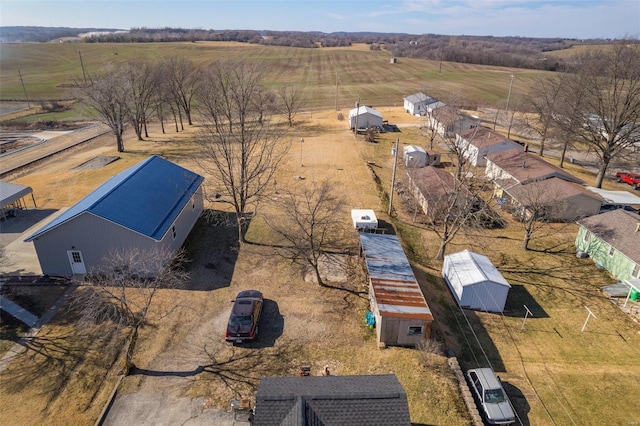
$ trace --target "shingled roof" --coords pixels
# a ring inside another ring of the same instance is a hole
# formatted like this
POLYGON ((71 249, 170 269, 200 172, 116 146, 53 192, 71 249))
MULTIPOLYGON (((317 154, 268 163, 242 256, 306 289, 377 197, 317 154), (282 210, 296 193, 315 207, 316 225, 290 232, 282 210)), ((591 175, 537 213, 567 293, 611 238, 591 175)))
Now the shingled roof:
POLYGON ((253 426, 267 426, 285 425, 289 426, 324 425, 395 425, 402 426, 411 424, 406 393, 394 374, 382 375, 294 377, 266 377, 261 379, 257 390, 253 426))
POLYGON ((487 159, 496 165, 515 179, 520 183, 525 184, 534 181, 547 179, 552 177, 556 177, 571 182, 584 184, 584 181, 570 174, 564 170, 549 163, 536 156, 531 155, 526 152, 515 150, 508 150, 499 153, 487 155, 487 159))
POLYGON ((577 223, 617 250, 622 253, 634 262, 640 262, 640 215, 620 209, 617 209, 609 212, 592 216, 579 220, 577 223))

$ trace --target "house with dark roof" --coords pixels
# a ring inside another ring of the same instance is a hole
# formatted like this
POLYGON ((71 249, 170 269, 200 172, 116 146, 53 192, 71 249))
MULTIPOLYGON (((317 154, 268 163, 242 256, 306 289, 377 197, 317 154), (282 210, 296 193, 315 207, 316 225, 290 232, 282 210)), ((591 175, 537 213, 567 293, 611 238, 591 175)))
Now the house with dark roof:
POLYGON ((588 256, 595 262, 607 270, 618 280, 640 279, 640 215, 620 209, 611 211, 582 219, 577 222, 580 227, 575 242, 579 257, 588 256))
POLYGON ((114 253, 123 253, 133 249, 144 252, 160 249, 176 252, 182 245, 203 210, 203 198, 201 186, 203 177, 157 156, 152 156, 113 177, 27 238, 24 242, 33 242, 43 274, 54 276, 69 276, 96 271, 105 266, 106 257, 114 253))
POLYGON ((479 167, 485 167, 487 162, 485 156, 509 150, 515 150, 522 151, 523 147, 517 143, 494 131, 484 126, 479 126, 465 131, 457 135, 456 145, 460 148, 468 162, 474 166, 479 167))
POLYGON ((544 210, 544 215, 547 220, 560 221, 573 221, 583 217, 590 216, 598 213, 603 201, 602 197, 586 188, 582 180, 534 155, 518 150, 509 150, 487 156, 486 177, 494 183, 494 196, 509 203, 512 209, 522 214, 533 214, 540 215, 544 210))
POLYGON ((253 426, 293 426, 344 425, 355 426, 382 425, 407 426, 411 424, 407 397, 405 390, 394 374, 385 375, 339 376, 277 377, 265 377, 261 379, 257 390, 253 422, 253 426))
POLYGON ((450 173, 442 169, 431 166, 427 166, 419 169, 412 169, 407 172, 408 183, 412 194, 426 216, 433 219, 445 210, 449 210, 449 206, 453 203, 461 210, 472 205, 474 201, 472 196, 468 189, 450 173))

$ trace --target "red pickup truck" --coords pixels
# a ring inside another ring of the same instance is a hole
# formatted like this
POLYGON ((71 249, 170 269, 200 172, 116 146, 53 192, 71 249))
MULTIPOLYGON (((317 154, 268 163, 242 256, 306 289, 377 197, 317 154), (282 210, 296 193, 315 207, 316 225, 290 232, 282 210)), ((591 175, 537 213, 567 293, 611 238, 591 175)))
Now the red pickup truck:
POLYGON ((616 172, 616 182, 624 182, 630 185, 635 189, 640 189, 640 174, 634 173, 616 172))

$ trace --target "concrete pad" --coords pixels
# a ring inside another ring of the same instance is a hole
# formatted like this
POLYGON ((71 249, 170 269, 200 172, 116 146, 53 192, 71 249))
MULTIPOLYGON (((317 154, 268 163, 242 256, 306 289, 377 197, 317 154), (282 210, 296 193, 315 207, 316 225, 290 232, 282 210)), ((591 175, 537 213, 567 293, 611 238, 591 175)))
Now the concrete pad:
POLYGON ((117 397, 102 424, 106 426, 153 425, 157 426, 166 425, 184 425, 195 426, 204 425, 231 426, 250 425, 248 419, 236 418, 235 413, 205 407, 204 398, 173 397, 165 394, 152 394, 139 392, 134 394, 125 394, 117 397))
POLYGON ((11 275, 42 275, 42 270, 39 263, 33 242, 24 242, 25 239, 55 218, 66 210, 66 208, 57 211, 40 220, 19 234, 12 235, 4 233, 7 228, 3 227, 2 232, 6 240, 14 240, 3 246, 4 252, 2 262, 0 262, 0 274, 11 275))

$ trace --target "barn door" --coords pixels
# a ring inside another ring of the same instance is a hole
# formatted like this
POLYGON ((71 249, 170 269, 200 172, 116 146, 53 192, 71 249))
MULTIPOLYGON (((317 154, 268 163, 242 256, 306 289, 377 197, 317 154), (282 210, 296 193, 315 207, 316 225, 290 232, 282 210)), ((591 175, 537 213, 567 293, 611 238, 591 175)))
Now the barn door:
POLYGON ((73 275, 80 274, 86 274, 86 269, 81 251, 71 250, 72 251, 67 251, 72 271, 73 275))

